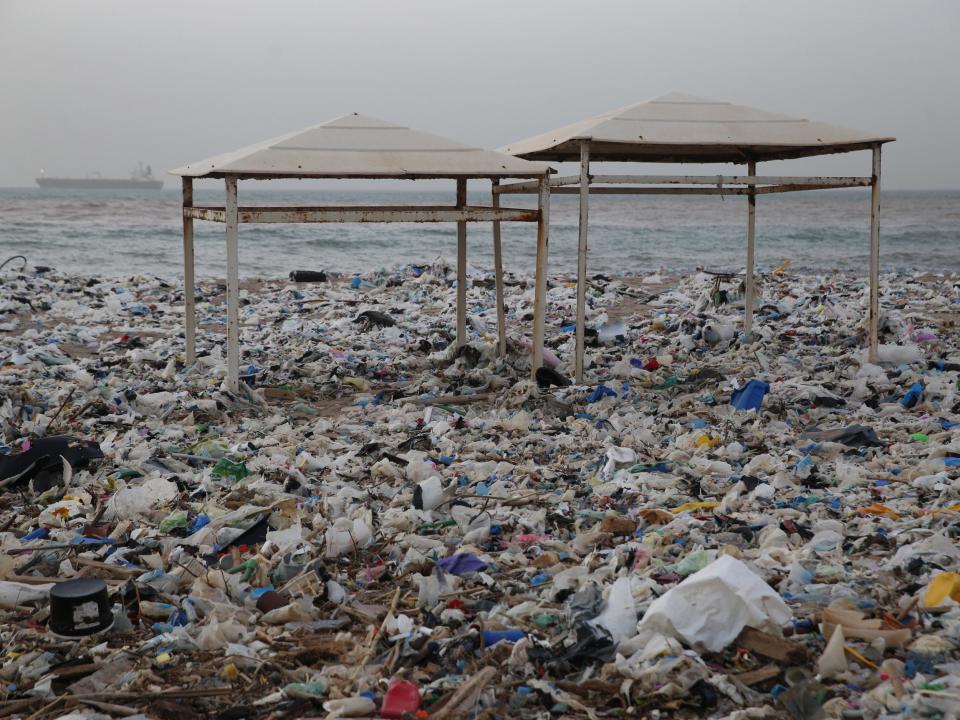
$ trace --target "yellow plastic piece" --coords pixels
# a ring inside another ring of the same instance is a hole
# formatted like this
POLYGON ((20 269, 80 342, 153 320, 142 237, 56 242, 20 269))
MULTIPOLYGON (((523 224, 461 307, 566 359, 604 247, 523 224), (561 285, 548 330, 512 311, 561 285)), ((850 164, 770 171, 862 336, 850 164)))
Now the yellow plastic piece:
POLYGON ((955 601, 960 602, 960 575, 953 572, 944 572, 933 579, 928 586, 924 596, 924 607, 936 607, 942 604, 945 599, 949 597, 955 601))
POLYGON ((886 506, 879 503, 875 503, 859 510, 859 512, 866 514, 877 515, 886 515, 894 519, 901 519, 901 515, 886 506))
POLYGON ((720 506, 720 502, 714 501, 699 501, 695 502, 691 502, 685 503, 671 510, 672 513, 677 514, 688 511, 707 509, 712 509, 720 506))

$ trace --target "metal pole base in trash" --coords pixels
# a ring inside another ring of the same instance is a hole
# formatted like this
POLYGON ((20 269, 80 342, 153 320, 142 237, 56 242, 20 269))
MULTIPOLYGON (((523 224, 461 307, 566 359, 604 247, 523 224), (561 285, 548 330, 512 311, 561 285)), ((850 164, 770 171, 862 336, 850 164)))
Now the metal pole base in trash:
MULTIPOLYGON (((456 319, 457 326, 456 331, 456 344, 459 348, 467 343, 466 316, 466 275, 467 251, 466 240, 467 236, 466 221, 457 221, 457 268, 456 319)), ((466 199, 467 181, 459 178, 456 182, 456 207, 461 210, 466 207, 466 199)))
POLYGON ((547 287, 548 255, 549 202, 550 196, 549 175, 545 175, 539 182, 538 195, 537 249, 536 260, 535 293, 534 322, 531 365, 531 379, 536 379, 536 371, 543 363, 543 356, 545 321, 545 308, 547 287))
POLYGON ((239 392, 239 320, 238 245, 238 214, 237 181, 236 177, 227 177, 225 180, 226 190, 225 220, 226 234, 227 274, 227 387, 232 392, 239 392))
MULTIPOLYGON (((503 276, 501 236, 501 224, 496 219, 493 223, 493 239, 496 299, 496 310, 498 326, 498 342, 500 359, 506 359, 507 347, 505 319, 505 310, 503 276)), ((500 196, 496 190, 499 185, 499 180, 492 179, 492 205, 495 210, 500 208, 500 196)))
MULTIPOLYGON (((185 347, 187 365, 196 362, 196 352, 195 281, 195 262, 194 255, 193 218, 182 212, 183 234, 184 272, 185 347)), ((193 207, 193 179, 188 177, 182 177, 182 208, 193 207)))
POLYGON ((868 355, 870 362, 877 362, 878 358, 879 318, 879 279, 880 245, 879 225, 880 221, 880 190, 881 168, 881 145, 877 144, 873 146, 872 167, 871 196, 870 262, 869 321, 869 346, 868 355))
MULTIPOLYGON (((754 274, 755 268, 755 238, 756 216, 756 197, 755 186, 751 186, 748 196, 747 252, 747 256, 745 276, 744 309, 744 332, 748 341, 752 331, 755 290, 754 274)), ((756 176, 756 162, 751 160, 748 164, 748 174, 751 178, 756 176)))
POLYGON ((585 300, 588 246, 588 225, 590 181, 589 174, 589 142, 583 142, 580 147, 581 153, 579 212, 578 268, 576 306, 575 351, 575 377, 577 384, 582 384, 584 372, 585 348, 585 300))

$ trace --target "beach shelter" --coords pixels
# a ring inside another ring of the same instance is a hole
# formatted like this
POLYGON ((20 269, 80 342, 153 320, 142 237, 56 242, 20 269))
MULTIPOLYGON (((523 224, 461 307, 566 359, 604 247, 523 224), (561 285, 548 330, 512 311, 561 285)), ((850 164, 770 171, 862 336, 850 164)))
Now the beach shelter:
MULTIPOLYGON (((580 194, 575 376, 578 382, 583 380, 585 299, 589 204, 589 194, 670 194, 747 195, 747 216, 744 332, 751 332, 755 290, 754 280, 755 209, 757 195, 817 189, 868 187, 872 189, 870 244, 869 358, 876 360, 878 336, 879 284, 879 218, 881 146, 896 139, 726 102, 713 101, 678 93, 673 93, 590 118, 508 145, 501 150, 521 158, 548 161, 580 161, 580 175, 549 178, 551 192, 580 194), (872 173, 867 177, 797 177, 757 175, 757 162, 866 150, 872 152, 872 173), (661 175, 591 175, 590 162, 727 163, 747 165, 746 175, 679 176, 661 175)), ((537 188, 529 183, 515 183, 494 189, 501 194, 534 192, 537 188)))
MULTIPOLYGON (((545 165, 470 146, 356 113, 181 167, 170 172, 183 178, 182 212, 183 226, 186 349, 188 363, 196 360, 195 337, 193 221, 197 220, 225 223, 227 274, 227 387, 238 390, 240 356, 238 278, 238 226, 245 223, 284 223, 457 222, 457 345, 467 343, 466 296, 467 223, 495 222, 494 248, 500 352, 506 352, 505 319, 499 222, 537 223, 537 276, 535 288, 535 307, 545 304, 549 189, 546 181, 550 169, 545 165), (283 178, 396 179, 452 179, 456 187, 455 203, 447 206, 375 206, 245 207, 238 204, 238 181, 283 178), (495 185, 505 178, 530 180, 540 188, 538 206, 534 209, 500 208, 497 195, 490 206, 467 205, 467 180, 486 179, 495 185), (225 181, 225 206, 215 207, 193 204, 193 180, 220 177, 225 181)), ((532 348, 534 371, 541 363, 543 343, 543 311, 536 312, 532 348)))

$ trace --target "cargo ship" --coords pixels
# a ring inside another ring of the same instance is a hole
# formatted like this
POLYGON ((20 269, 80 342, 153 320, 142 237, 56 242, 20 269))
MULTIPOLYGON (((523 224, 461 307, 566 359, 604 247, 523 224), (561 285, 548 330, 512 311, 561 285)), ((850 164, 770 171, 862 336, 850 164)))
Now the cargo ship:
POLYGON ((41 169, 41 176, 36 179, 37 185, 43 188, 70 189, 115 189, 138 190, 158 190, 162 188, 163 182, 152 177, 151 167, 139 163, 138 168, 132 171, 130 178, 101 178, 97 172, 94 177, 80 178, 59 178, 45 176, 41 169))

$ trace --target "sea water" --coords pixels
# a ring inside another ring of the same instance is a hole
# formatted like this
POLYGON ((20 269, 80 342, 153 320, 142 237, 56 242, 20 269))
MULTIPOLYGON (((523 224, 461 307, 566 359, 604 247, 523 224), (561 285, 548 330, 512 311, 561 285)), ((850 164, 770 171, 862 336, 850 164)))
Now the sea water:
MULTIPOLYGON (((62 190, 14 188, 0 190, 0 262, 13 255, 25 255, 30 263, 105 278, 144 273, 175 279, 182 271, 182 237, 179 190, 145 191, 62 190)), ((592 196, 590 204, 590 274, 650 273, 665 268, 675 273, 695 270, 738 271, 744 267, 747 208, 743 196, 592 196)), ((456 253, 456 227, 452 224, 240 225, 239 244, 242 277, 280 277, 297 268, 352 273, 408 264, 427 264, 441 257, 452 262, 456 253)), ((864 274, 868 265, 870 192, 852 189, 760 196, 757 202, 757 262, 762 271, 790 259, 792 271, 823 273, 836 270, 864 274)), ((926 192, 883 192, 882 197, 882 269, 960 271, 960 191, 926 192)), ((432 190, 267 190, 241 182, 240 205, 452 205, 452 193, 432 190)), ((576 273, 578 197, 554 195, 550 207, 549 266, 551 273, 576 273)), ((195 222, 196 265, 198 277, 224 277, 224 225, 195 222)), ((534 268, 536 224, 503 224, 504 265, 510 271, 528 273, 534 268)), ((492 238, 490 224, 468 225, 468 260, 473 267, 492 268, 492 238)), ((196 190, 195 204, 223 205, 223 190, 196 190)), ((532 206, 532 196, 503 196, 504 206, 532 206)), ((489 192, 471 192, 470 204, 489 203, 489 192)))

